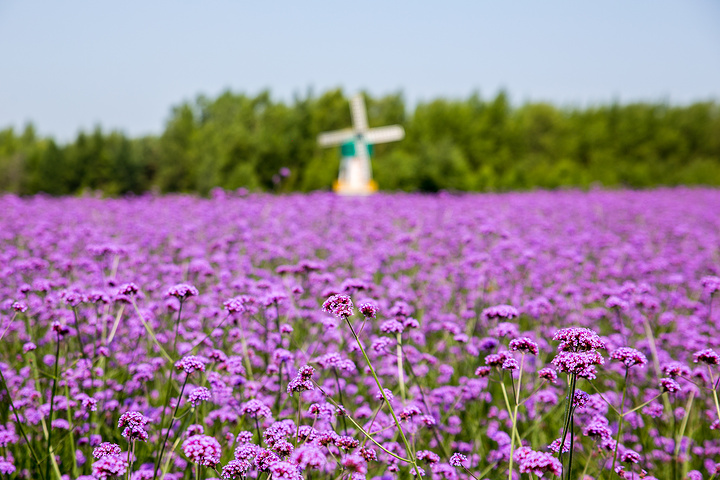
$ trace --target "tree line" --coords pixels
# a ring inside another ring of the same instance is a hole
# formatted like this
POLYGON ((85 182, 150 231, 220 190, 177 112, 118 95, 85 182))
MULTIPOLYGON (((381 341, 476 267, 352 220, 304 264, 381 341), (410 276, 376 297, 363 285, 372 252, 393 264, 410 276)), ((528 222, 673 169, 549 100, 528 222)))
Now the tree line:
MULTIPOLYGON (((407 132, 404 141, 374 146, 373 173, 382 190, 427 191, 493 191, 602 185, 608 187, 645 187, 681 184, 720 185, 720 105, 713 101, 680 106, 657 103, 610 104, 583 108, 562 108, 546 103, 529 103, 513 107, 503 91, 488 99, 474 94, 465 99, 437 99, 419 104, 410 112, 401 93, 375 97, 365 94, 370 127, 401 123, 407 132)), ((267 90, 255 96, 227 91, 214 99, 202 96, 174 107, 161 135, 131 138, 118 131, 105 132, 101 128, 79 133, 73 142, 59 144, 52 138, 38 136, 32 124, 17 132, 13 127, 0 131, 0 191, 28 194, 43 192, 54 195, 73 194, 101 190, 106 196, 150 191, 207 193, 213 188, 286 191, 329 189, 338 172, 340 149, 320 149, 315 140, 320 132, 351 127, 348 97, 339 89, 316 95, 309 93, 287 102, 274 100, 267 90)))

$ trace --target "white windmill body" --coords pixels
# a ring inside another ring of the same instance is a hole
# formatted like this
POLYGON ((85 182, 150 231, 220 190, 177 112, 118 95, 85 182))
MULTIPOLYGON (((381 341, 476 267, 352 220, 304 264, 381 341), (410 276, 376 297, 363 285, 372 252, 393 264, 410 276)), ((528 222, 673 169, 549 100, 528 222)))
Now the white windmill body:
POLYGON ((350 101, 353 128, 319 134, 318 141, 322 147, 341 145, 342 157, 338 179, 334 186, 336 192, 343 195, 369 195, 377 190, 377 185, 372 179, 372 173, 370 159, 370 145, 401 140, 404 136, 404 129, 398 125, 369 129, 366 110, 362 94, 356 94, 350 101))

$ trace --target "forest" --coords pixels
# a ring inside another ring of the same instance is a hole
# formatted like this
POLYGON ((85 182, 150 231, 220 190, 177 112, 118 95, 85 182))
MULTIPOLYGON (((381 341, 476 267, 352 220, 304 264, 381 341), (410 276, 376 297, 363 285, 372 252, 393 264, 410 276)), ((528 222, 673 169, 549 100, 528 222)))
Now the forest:
MULTIPOLYGON (((664 185, 720 185, 720 105, 714 101, 682 105, 662 103, 616 103, 583 107, 561 107, 536 101, 514 106, 503 91, 487 99, 476 93, 464 99, 434 99, 409 108, 402 92, 376 97, 365 94, 370 127, 401 123, 407 132, 404 141, 374 146, 373 173, 382 191, 502 191, 570 187, 643 188, 664 185)), ((132 138, 119 131, 105 131, 100 127, 79 133, 74 141, 63 144, 38 134, 34 125, 0 130, 0 191, 26 195, 42 192, 52 195, 72 195, 100 192, 108 197, 147 191, 207 193, 215 187, 278 192, 328 190, 336 177, 340 158, 339 148, 319 148, 316 139, 320 132, 351 127, 347 93, 337 89, 318 94, 297 95, 289 102, 275 100, 268 90, 254 95, 227 91, 214 98, 201 96, 173 107, 161 135, 132 138)))

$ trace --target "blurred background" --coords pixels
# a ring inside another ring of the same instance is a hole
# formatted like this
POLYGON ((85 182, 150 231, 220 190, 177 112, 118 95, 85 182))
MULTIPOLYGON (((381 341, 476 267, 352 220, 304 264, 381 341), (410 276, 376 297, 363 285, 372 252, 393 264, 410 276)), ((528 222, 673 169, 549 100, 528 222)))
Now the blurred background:
POLYGON ((0 13, 0 192, 76 194, 99 190, 108 195, 157 191, 208 192, 214 187, 283 191, 329 189, 338 172, 340 149, 321 149, 315 139, 320 132, 350 127, 349 96, 364 92, 370 127, 403 124, 406 139, 374 148, 373 173, 382 190, 430 191, 447 190, 493 191, 567 187, 642 187, 683 184, 720 185, 720 2, 645 0, 631 2, 515 1, 274 2, 194 1, 37 1, 1 0, 0 13))

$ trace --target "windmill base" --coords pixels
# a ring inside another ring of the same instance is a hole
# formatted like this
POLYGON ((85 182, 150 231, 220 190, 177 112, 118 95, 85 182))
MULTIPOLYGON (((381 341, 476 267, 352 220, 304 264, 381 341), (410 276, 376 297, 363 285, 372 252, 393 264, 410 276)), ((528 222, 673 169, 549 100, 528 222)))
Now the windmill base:
POLYGON ((345 196, 368 196, 378 191, 378 185, 373 179, 368 182, 360 185, 355 184, 353 185, 345 182, 335 181, 333 185, 333 189, 337 194, 345 196))

